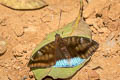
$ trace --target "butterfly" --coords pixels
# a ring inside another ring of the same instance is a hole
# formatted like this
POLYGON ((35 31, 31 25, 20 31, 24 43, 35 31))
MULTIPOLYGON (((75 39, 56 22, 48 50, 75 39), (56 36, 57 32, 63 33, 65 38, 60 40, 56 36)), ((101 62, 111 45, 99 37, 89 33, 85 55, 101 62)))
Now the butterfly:
POLYGON ((75 36, 70 36, 62 38, 59 33, 55 35, 55 40, 47 44, 42 47, 37 51, 33 55, 30 60, 28 64, 29 67, 32 68, 44 68, 53 66, 55 67, 73 67, 78 65, 79 63, 80 65, 80 59, 84 60, 85 59, 86 59, 91 56, 92 56, 92 55, 96 50, 98 48, 99 44, 93 40, 90 39, 85 37, 75 36), (75 61, 77 61, 76 63, 75 65, 75 61), (77 60, 72 60, 75 59, 77 60), (73 64, 74 62, 74 66, 73 64), (63 62, 60 62, 61 61, 63 62), (67 63, 67 66, 66 65, 67 63))

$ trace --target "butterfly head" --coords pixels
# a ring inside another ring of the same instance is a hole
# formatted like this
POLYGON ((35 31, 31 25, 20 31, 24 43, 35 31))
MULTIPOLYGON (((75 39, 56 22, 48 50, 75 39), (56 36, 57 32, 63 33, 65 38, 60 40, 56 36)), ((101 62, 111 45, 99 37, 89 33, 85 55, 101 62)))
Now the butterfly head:
POLYGON ((55 42, 56 46, 62 47, 64 44, 64 42, 61 36, 59 35, 61 34, 56 34, 55 37, 55 42))
POLYGON ((55 38, 56 39, 60 38, 60 34, 56 33, 55 38))
POLYGON ((60 42, 62 39, 60 35, 61 34, 57 34, 57 32, 55 36, 55 41, 58 42, 60 42))

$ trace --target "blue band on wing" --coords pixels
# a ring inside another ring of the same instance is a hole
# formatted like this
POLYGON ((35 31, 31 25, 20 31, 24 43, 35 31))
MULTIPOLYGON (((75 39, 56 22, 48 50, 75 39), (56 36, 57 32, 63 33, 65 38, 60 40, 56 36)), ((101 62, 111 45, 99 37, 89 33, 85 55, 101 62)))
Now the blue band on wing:
POLYGON ((69 60, 68 59, 64 59, 57 61, 55 65, 52 67, 74 67, 84 62, 86 60, 84 59, 79 58, 81 57, 77 57, 73 58, 69 60))

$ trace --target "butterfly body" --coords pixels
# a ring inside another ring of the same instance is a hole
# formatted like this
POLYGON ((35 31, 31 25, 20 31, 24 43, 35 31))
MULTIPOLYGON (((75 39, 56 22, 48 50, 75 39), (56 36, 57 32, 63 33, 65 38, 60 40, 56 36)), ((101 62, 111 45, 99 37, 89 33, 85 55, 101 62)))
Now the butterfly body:
POLYGON ((37 53, 33 54, 32 58, 29 63, 28 66, 32 68, 44 68, 53 66, 54 67, 73 67, 78 65, 93 54, 93 53, 98 47, 98 43, 92 40, 92 41, 88 38, 76 36, 71 36, 62 38, 59 34, 56 34, 55 36, 55 40, 49 43, 42 47, 37 51, 35 52, 37 53))

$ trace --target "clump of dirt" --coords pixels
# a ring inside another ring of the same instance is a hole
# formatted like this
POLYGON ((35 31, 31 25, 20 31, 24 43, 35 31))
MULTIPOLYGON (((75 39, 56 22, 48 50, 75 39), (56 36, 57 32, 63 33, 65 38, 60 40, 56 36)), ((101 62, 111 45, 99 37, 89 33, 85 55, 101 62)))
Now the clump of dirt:
MULTIPOLYGON (((62 11, 62 15, 61 20, 60 27, 62 27, 75 19, 78 14, 79 8, 79 0, 63 0, 65 1, 57 0, 44 0, 50 5, 42 9, 33 11, 18 11, 12 10, 1 5, 0 6, 0 36, 1 37, 5 40, 7 44, 7 48, 6 52, 2 55, 0 57, 0 76, 1 74, 0 80, 35 80, 33 75, 32 73, 27 66, 27 64, 34 48, 44 39, 47 34, 58 29, 60 13, 61 9, 62 11)), ((73 80, 99 80, 97 79, 104 80, 120 80, 120 8, 119 10, 120 5, 120 1, 118 0, 98 0, 100 1, 94 0, 84 0, 84 12, 83 16, 84 16, 86 22, 89 24, 93 34, 93 39, 97 41, 100 45, 99 48, 92 57, 89 63, 78 72, 72 79, 73 80)))

